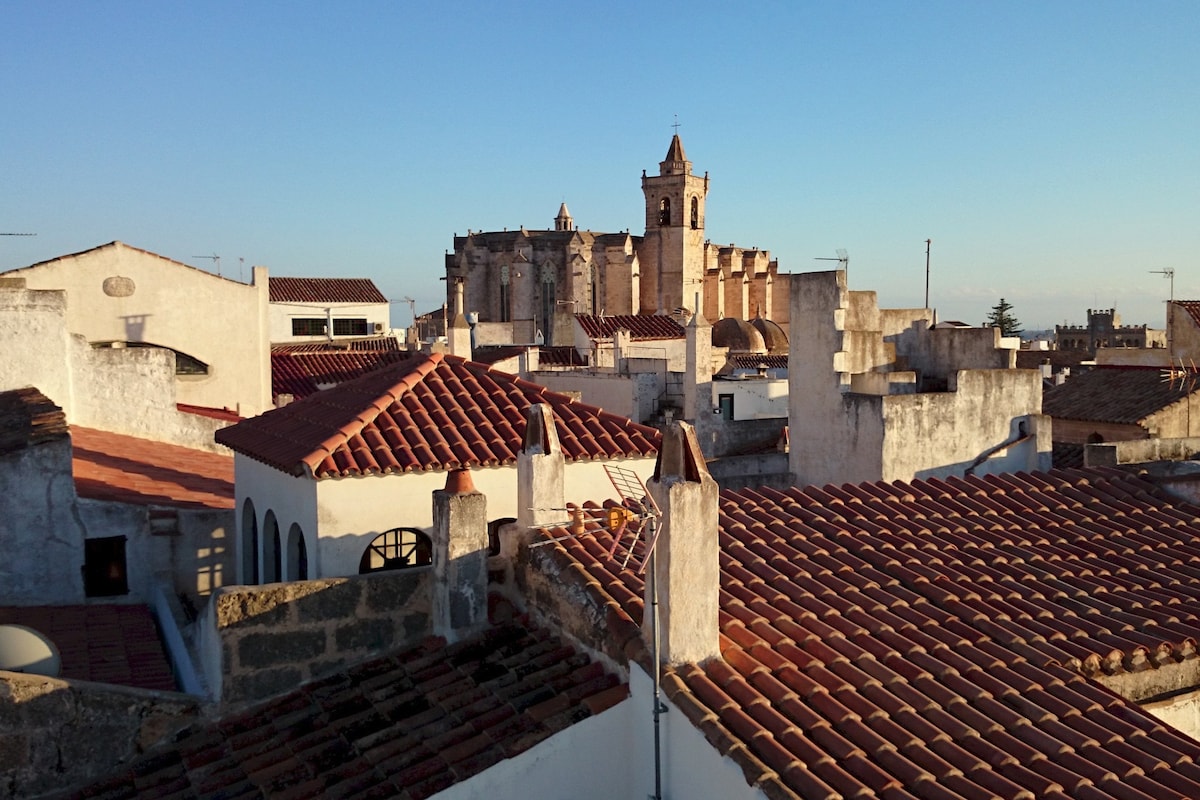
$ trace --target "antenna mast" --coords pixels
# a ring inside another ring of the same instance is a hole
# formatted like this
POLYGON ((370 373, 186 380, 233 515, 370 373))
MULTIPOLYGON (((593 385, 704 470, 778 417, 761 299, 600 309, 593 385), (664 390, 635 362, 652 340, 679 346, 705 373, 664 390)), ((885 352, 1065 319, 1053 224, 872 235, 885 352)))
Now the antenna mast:
POLYGON ((214 254, 210 256, 193 256, 194 259, 207 259, 213 261, 217 276, 221 276, 221 271, 220 264, 221 256, 214 254))
POLYGON ((844 248, 840 248, 836 250, 837 256, 836 258, 826 257, 815 257, 814 260, 833 261, 837 261, 839 265, 839 268, 847 273, 847 280, 848 278, 848 266, 849 262, 848 251, 844 248))

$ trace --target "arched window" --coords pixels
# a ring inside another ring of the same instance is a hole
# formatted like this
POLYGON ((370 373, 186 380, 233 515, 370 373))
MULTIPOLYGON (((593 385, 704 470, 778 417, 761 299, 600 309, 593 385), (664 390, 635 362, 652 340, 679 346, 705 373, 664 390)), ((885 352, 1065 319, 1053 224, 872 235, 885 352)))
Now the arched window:
POLYGON ((365 550, 360 561, 359 574, 410 568, 432 564, 432 544, 429 538, 423 531, 413 528, 396 528, 384 532, 375 537, 365 550))
POLYGON ((282 551, 278 523, 273 510, 269 510, 265 516, 263 530, 263 540, 265 548, 263 568, 263 583, 273 583, 281 581, 282 561, 282 551))
POLYGON ((670 199, 665 197, 660 200, 659 207, 659 226, 666 226, 670 224, 671 216, 670 199))
POLYGON ((254 505, 251 499, 247 498, 243 505, 241 532, 241 580, 243 584, 252 585, 258 583, 259 579, 258 570, 258 560, 259 548, 257 519, 254 505))
POLYGON ((305 539, 302 530, 298 524, 294 523, 289 528, 287 547, 287 567, 286 580, 308 580, 308 562, 305 539))
POLYGON ((699 228, 699 224, 698 197, 691 197, 690 223, 691 229, 695 230, 699 228))

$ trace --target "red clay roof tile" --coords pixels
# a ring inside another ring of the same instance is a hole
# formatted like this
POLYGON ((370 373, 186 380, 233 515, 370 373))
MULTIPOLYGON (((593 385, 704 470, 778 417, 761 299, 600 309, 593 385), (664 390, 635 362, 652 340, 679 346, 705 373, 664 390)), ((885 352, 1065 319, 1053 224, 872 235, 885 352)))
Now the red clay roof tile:
MULTIPOLYGON (((1199 509, 1171 499, 1142 479, 1117 471, 1083 470, 851 487, 724 492, 721 503, 721 659, 667 673, 678 678, 677 696, 699 704, 687 716, 707 719, 709 740, 741 764, 750 781, 776 779, 794 794, 836 792, 844 796, 993 797, 1194 796, 1200 745, 1170 731, 1146 713, 1087 679, 1107 670, 1152 669, 1197 657, 1195 641, 1200 634, 1200 550, 1193 542, 1199 509), (886 498, 890 512, 882 515, 865 498, 886 498), (1006 524, 980 529, 972 520, 989 517, 1006 524)), ((595 546, 570 546, 556 554, 592 576, 591 589, 618 603, 630 622, 641 619, 640 588, 627 585, 629 573, 607 568, 608 534, 594 530, 595 546)))
POLYGON ((526 411, 533 402, 550 404, 565 455, 570 460, 608 459, 652 456, 658 451, 659 431, 585 404, 540 386, 453 356, 419 356, 375 371, 218 432, 216 440, 239 452, 290 474, 309 472, 317 478, 513 464, 522 445, 526 411), (591 432, 607 434, 609 442, 626 442, 619 447, 603 446, 591 432), (402 438, 388 431, 404 431, 402 438))
POLYGON ((359 304, 388 303, 387 299, 376 287, 371 279, 357 278, 307 278, 270 276, 268 280, 270 302, 319 303, 354 303, 359 304))
POLYGON ((228 456, 73 425, 71 432, 75 486, 79 497, 140 505, 169 506, 181 508, 231 509, 234 505, 233 459, 228 456))

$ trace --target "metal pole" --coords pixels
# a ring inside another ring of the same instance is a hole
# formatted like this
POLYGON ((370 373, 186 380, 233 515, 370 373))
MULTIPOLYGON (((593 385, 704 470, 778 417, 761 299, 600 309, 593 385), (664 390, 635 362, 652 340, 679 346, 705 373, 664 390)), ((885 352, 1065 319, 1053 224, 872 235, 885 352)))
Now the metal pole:
MULTIPOLYGON (((652 642, 654 707, 653 716, 654 732, 655 786, 654 800, 662 800, 661 785, 661 753, 660 718, 663 708, 661 701, 658 610, 657 574, 656 563, 656 552, 653 548, 650 552, 650 561, 652 642)), ((651 540, 653 541, 653 530, 651 540)))
POLYGON ((926 242, 927 247, 926 250, 925 286, 925 308, 929 309, 929 291, 930 269, 930 255, 931 239, 927 239, 926 242))

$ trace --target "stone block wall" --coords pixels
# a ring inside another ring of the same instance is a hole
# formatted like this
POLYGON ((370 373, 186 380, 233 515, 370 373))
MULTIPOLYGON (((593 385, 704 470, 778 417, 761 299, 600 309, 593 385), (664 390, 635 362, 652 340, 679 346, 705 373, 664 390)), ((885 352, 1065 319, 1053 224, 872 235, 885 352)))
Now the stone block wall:
POLYGON ((432 571, 429 567, 367 575, 267 585, 229 587, 215 592, 199 622, 201 659, 207 683, 223 707, 241 706, 294 689, 297 685, 389 650, 418 642, 431 633, 432 571))
POLYGON ((0 671, 0 798, 32 798, 47 795, 104 776, 199 718, 198 699, 186 695, 0 671))

